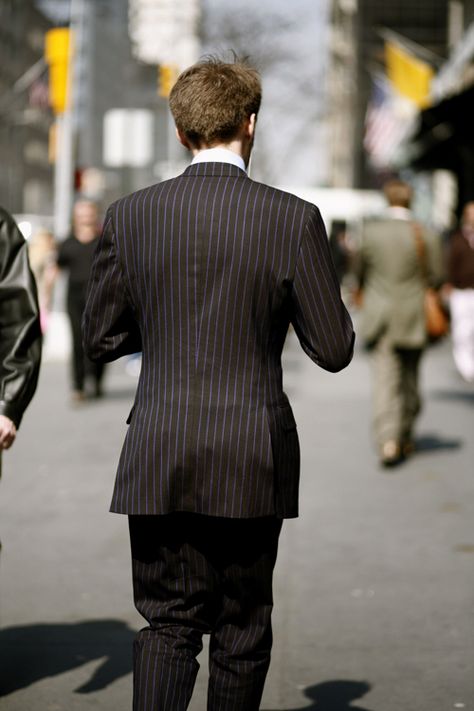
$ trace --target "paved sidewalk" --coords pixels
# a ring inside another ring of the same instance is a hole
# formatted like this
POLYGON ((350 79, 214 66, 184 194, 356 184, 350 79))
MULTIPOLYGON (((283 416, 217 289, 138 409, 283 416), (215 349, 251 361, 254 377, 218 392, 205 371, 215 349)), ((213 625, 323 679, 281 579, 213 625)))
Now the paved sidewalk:
MULTIPOLYGON (((418 453, 401 469, 380 471, 370 440, 369 412, 370 388, 367 357, 360 351, 351 366, 338 376, 325 373, 309 362, 291 337, 286 354, 286 388, 294 407, 302 444, 301 518, 284 524, 275 581, 274 653, 261 710, 272 711, 444 711, 456 708, 474 709, 474 620, 474 493, 473 390, 456 377, 447 343, 431 350, 424 363, 425 409, 419 424, 418 453)), ((14 449, 5 454, 0 492, 0 530, 3 546, 0 569, 0 711, 118 711, 131 709, 131 642, 141 622, 132 605, 126 517, 107 514, 118 456, 135 385, 121 362, 109 368, 106 399, 77 408, 69 406, 65 363, 45 363, 38 393, 26 416, 14 449)), ((205 710, 206 663, 204 658, 191 711, 205 710)))

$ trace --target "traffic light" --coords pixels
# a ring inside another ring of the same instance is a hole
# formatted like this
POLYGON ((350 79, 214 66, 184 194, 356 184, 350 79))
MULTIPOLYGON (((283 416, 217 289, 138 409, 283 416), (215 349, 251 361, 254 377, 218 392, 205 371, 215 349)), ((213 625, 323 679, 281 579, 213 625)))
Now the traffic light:
POLYGON ((59 114, 64 112, 67 106, 68 96, 68 76, 70 52, 70 45, 71 33, 68 28, 55 28, 46 32, 45 47, 45 58, 49 68, 49 98, 50 104, 55 114, 59 114))
POLYGON ((160 97, 168 98, 172 88, 178 76, 179 71, 177 66, 173 64, 163 64, 158 67, 158 93, 160 97))

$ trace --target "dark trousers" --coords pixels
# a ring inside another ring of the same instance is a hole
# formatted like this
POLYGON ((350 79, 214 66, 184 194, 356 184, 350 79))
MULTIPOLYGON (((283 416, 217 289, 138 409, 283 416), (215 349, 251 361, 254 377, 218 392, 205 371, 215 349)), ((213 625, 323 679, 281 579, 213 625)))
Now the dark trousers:
POLYGON ((82 343, 82 330, 81 323, 86 301, 85 288, 81 288, 72 286, 69 290, 67 301, 67 309, 71 327, 72 341, 72 362, 71 360, 73 388, 78 391, 83 391, 86 376, 91 377, 94 382, 96 394, 99 394, 104 370, 104 365, 94 363, 85 355, 82 343))
POLYGON ((129 516, 135 606, 149 624, 137 636, 134 648, 134 711, 183 711, 188 708, 199 666, 196 657, 202 648, 202 635, 210 633, 208 711, 258 711, 269 664, 272 641, 271 616, 273 603, 272 578, 282 521, 275 518, 242 520, 217 518, 177 512, 166 516, 129 516))
POLYGON ((410 349, 394 347, 386 336, 382 336, 374 347, 372 356, 374 380, 373 398, 374 406, 374 428, 377 445, 381 448, 385 442, 392 440, 402 443, 410 441, 413 436, 414 425, 421 408, 421 400, 419 392, 419 366, 422 353, 422 349, 410 349))

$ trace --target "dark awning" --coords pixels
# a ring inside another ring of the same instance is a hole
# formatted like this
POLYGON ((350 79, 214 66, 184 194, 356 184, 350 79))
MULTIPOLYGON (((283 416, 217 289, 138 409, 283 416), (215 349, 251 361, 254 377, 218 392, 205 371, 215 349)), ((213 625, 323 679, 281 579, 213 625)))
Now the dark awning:
POLYGON ((411 141, 407 154, 408 161, 413 167, 427 169, 446 169, 455 171, 466 151, 474 153, 474 85, 462 92, 444 100, 437 104, 421 112, 419 127, 411 141))

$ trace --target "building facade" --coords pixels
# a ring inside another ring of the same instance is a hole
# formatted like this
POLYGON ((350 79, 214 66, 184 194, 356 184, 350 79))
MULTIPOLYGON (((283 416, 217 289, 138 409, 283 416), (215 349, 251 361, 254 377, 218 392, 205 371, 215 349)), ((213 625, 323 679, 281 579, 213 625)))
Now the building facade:
POLYGON ((2 157, 0 168, 0 200, 3 206, 13 213, 27 212, 49 214, 52 208, 52 168, 49 158, 49 133, 52 119, 48 104, 46 70, 43 59, 45 33, 51 26, 51 22, 33 3, 10 0, 0 0, 0 150, 2 157))
POLYGON ((389 30, 416 44, 427 52, 434 63, 441 66, 448 53, 448 22, 451 3, 447 0, 398 0, 394 3, 383 0, 333 0, 331 15, 331 66, 329 95, 331 136, 330 143, 330 164, 331 184, 335 187, 375 187, 377 180, 368 163, 364 145, 365 120, 373 86, 372 77, 374 72, 384 72, 385 31, 389 30))

